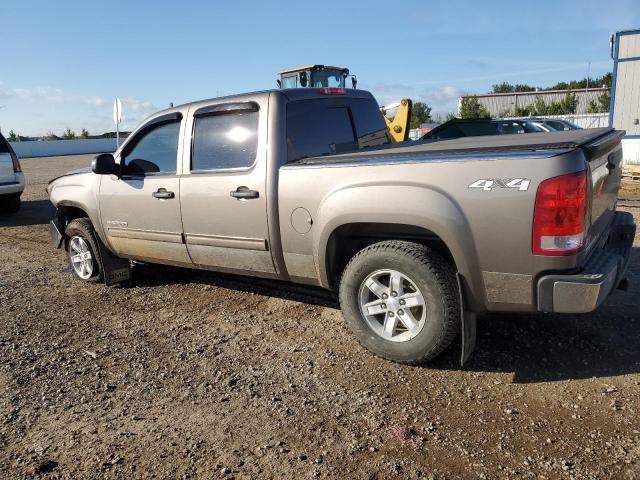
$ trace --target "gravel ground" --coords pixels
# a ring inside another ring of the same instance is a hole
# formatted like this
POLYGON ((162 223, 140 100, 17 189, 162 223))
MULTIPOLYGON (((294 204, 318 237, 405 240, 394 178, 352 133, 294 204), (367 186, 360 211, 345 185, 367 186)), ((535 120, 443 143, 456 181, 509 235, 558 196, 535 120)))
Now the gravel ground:
MULTIPOLYGON (((585 315, 492 315, 479 318, 478 346, 470 363, 461 369, 457 362, 459 344, 427 367, 404 367, 374 357, 364 351, 346 329, 333 295, 321 290, 259 280, 158 266, 136 266, 132 288, 112 288, 73 281, 63 254, 49 245, 47 224, 52 212, 44 190, 47 180, 90 161, 88 156, 22 160, 29 183, 20 215, 0 219, 0 478, 25 478, 39 475, 51 478, 391 478, 640 478, 640 268, 638 247, 633 251, 629 292, 616 292, 597 313, 585 315)), ((627 203, 625 208, 640 217, 638 204, 627 203)))

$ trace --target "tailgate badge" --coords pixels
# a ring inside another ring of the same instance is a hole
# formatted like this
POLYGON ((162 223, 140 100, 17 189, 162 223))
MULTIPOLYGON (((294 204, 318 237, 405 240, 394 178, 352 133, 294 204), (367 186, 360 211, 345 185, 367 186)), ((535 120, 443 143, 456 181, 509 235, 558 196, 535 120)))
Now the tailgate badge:
POLYGON ((484 191, 491 191, 495 188, 512 188, 521 191, 527 191, 531 183, 530 179, 516 178, 511 179, 481 179, 477 180, 468 186, 468 188, 480 188, 484 191))

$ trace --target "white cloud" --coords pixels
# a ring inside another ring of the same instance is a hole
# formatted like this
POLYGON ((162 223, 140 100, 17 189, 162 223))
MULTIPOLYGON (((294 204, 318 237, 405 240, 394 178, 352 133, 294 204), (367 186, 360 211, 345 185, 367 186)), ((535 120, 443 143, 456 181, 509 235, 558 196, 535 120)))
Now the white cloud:
MULTIPOLYGON (((108 131, 113 131, 115 127, 111 118, 113 99, 99 95, 85 95, 66 91, 57 87, 46 86, 25 88, 19 87, 8 87, 0 82, 0 99, 7 108, 2 108, 2 129, 12 129, 24 135, 41 135, 50 131, 59 132, 68 127, 77 132, 87 127, 91 133, 98 134, 108 131)), ((122 97, 123 115, 122 130, 131 130, 142 120, 159 109, 153 103, 133 96, 122 97)))
POLYGON ((455 86, 451 85, 446 85, 431 89, 418 89, 416 84, 403 84, 395 83, 393 84, 382 84, 371 87, 380 105, 386 105, 395 102, 402 98, 410 98, 415 102, 423 102, 430 106, 434 115, 446 116, 448 113, 457 111, 458 98, 467 92, 455 86))

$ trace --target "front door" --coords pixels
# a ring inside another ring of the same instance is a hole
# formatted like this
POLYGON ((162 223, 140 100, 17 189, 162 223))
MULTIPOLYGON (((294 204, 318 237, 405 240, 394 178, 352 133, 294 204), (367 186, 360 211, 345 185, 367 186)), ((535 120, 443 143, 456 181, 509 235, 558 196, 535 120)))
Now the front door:
POLYGON ((154 119, 137 131, 134 136, 124 147, 120 155, 121 176, 102 176, 100 188, 100 211, 103 228, 110 246, 116 254, 130 258, 178 265, 191 264, 183 238, 180 207, 178 160, 179 142, 182 116, 178 112, 154 119))
POLYGON ((260 273, 268 276, 275 273, 269 243, 267 215, 266 168, 266 104, 260 105, 254 102, 239 103, 205 106, 189 114, 192 118, 192 138, 189 162, 185 162, 185 171, 180 185, 183 227, 188 251, 193 263, 204 268, 226 271, 260 273))

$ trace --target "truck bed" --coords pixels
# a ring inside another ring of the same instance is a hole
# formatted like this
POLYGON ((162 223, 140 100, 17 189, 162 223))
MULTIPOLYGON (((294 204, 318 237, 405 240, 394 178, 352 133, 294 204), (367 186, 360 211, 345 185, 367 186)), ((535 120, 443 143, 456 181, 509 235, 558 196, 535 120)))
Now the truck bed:
POLYGON ((551 151, 559 153, 577 148, 586 148, 591 155, 595 155, 601 150, 608 147, 609 142, 619 141, 624 132, 615 130, 611 128, 597 128, 554 132, 531 133, 518 135, 500 135, 469 137, 448 140, 407 142, 346 153, 301 159, 288 165, 323 165, 371 161, 377 160, 381 157, 387 158, 391 157, 400 159, 418 154, 432 156, 451 155, 504 153, 551 151))

